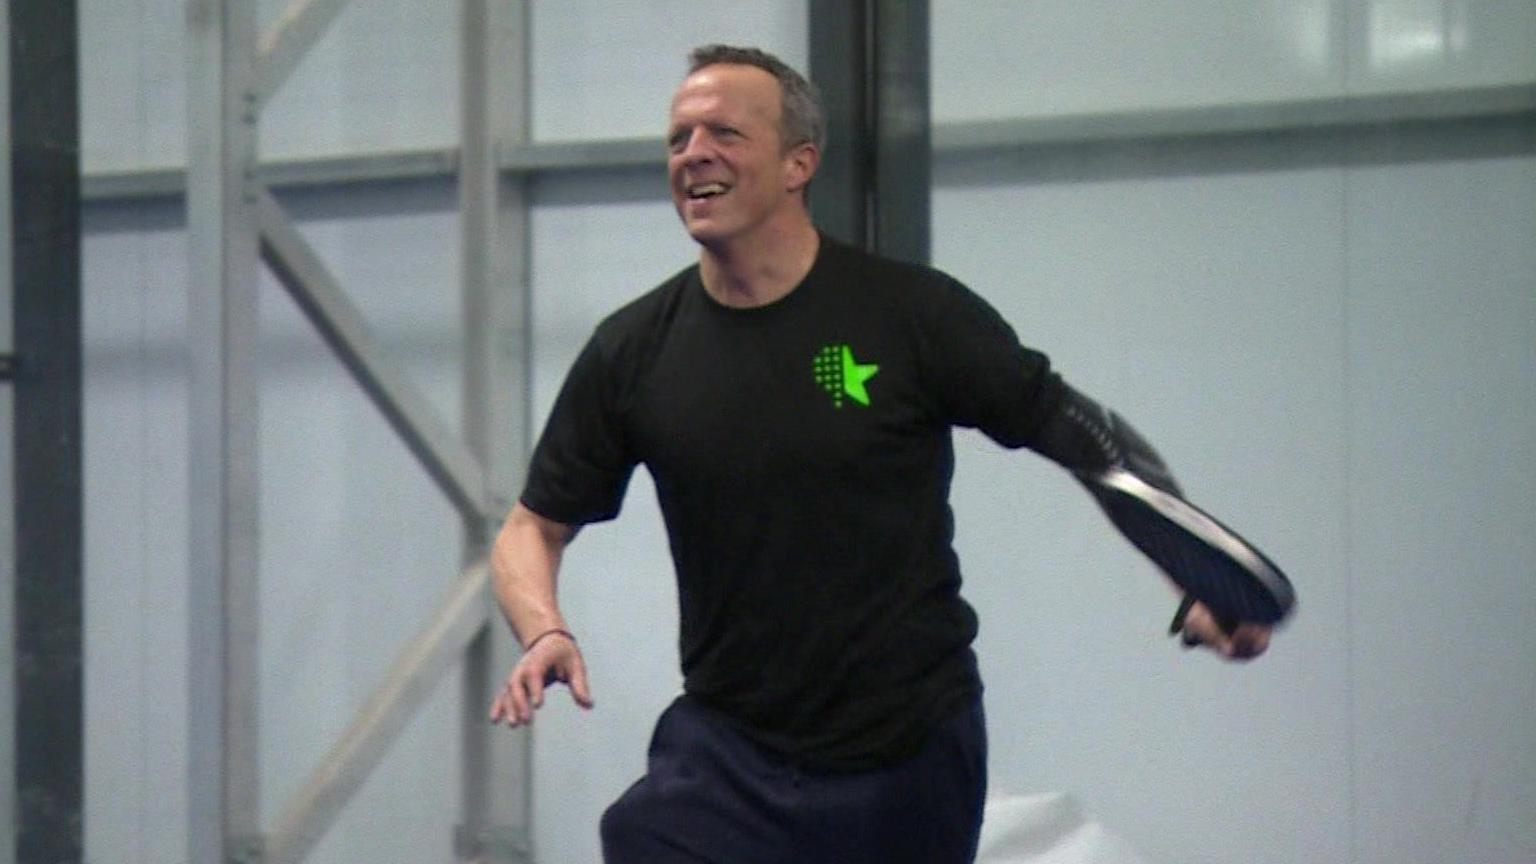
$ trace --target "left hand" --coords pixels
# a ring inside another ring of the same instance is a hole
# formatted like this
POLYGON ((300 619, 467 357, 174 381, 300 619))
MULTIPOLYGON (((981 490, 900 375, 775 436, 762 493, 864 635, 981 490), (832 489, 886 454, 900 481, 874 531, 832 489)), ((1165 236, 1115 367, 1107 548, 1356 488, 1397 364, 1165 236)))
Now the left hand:
POLYGON ((531 724, 535 713, 543 706, 546 689, 557 683, 567 684, 574 700, 579 707, 590 710, 593 706, 584 659, 574 639, 562 631, 549 633, 524 653, 490 707, 489 718, 492 723, 506 723, 511 729, 531 724))
POLYGON ((1193 641, 1210 649, 1228 660, 1241 662, 1253 659, 1261 655, 1267 650, 1273 629, 1271 626, 1248 622, 1240 623, 1230 632, 1224 630, 1203 603, 1195 602, 1188 612, 1184 622, 1183 631, 1185 643, 1193 641))

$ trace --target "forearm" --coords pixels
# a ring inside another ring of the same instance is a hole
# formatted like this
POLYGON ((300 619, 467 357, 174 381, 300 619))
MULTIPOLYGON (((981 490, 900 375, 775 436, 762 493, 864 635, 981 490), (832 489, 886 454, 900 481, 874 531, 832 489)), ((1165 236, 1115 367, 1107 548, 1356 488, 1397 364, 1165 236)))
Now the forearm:
POLYGON ((544 518, 518 503, 510 513, 493 546, 491 560, 494 592, 503 613, 521 644, 551 629, 569 629, 559 609, 557 599, 556 582, 563 551, 576 532, 570 526, 544 518))
POLYGON ((574 527, 547 519, 519 504, 515 505, 493 546, 491 557, 494 591, 504 614, 525 650, 492 703, 488 719, 515 727, 529 724, 544 699, 545 688, 556 682, 566 682, 578 707, 591 708, 593 704, 583 658, 573 638, 538 638, 556 630, 570 632, 556 602, 556 579, 563 551, 576 533, 574 527))

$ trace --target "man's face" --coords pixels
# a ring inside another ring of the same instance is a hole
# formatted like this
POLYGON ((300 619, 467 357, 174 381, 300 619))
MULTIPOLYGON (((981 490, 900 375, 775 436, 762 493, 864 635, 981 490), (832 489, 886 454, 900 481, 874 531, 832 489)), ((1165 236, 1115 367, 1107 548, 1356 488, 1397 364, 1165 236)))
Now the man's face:
POLYGON ((669 177, 675 208, 691 236, 703 245, 744 237, 787 207, 800 207, 799 192, 808 181, 813 162, 807 162, 804 144, 785 153, 780 131, 782 103, 779 85, 770 73, 749 65, 721 64, 704 67, 686 78, 673 100, 667 137, 669 152, 669 177))

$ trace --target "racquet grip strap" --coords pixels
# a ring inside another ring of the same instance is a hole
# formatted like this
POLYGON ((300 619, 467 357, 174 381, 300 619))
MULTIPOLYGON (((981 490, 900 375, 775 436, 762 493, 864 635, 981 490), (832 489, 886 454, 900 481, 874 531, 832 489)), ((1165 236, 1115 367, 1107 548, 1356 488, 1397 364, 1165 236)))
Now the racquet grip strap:
POLYGON ((1096 476, 1115 468, 1127 471, 1157 489, 1177 495, 1182 494, 1179 485, 1157 451, 1123 418, 1063 382, 1060 400, 1054 413, 1044 424, 1030 446, 1033 450, 1081 476, 1096 476))
POLYGON ((1185 593, 1178 607, 1169 627, 1169 635, 1177 635, 1181 633, 1188 615, 1195 602, 1193 595, 1185 593))
MULTIPOLYGON (((1182 635, 1184 646, 1191 647, 1201 644, 1201 640, 1192 634, 1184 632, 1184 627, 1189 613, 1197 601, 1191 593, 1185 593, 1170 624, 1169 631, 1170 636, 1182 635)), ((1225 633, 1230 634, 1236 629, 1238 623, 1213 613, 1216 623, 1225 633)))

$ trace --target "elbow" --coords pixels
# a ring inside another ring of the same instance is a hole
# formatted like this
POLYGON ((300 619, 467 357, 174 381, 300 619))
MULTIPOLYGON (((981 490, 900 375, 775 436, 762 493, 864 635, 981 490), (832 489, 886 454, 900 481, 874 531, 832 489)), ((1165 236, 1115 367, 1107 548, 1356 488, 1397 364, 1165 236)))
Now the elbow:
POLYGON ((520 549, 537 548, 556 557, 575 537, 577 530, 574 526, 548 519, 518 502, 514 506, 493 544, 492 559, 498 571, 503 570, 520 549))

